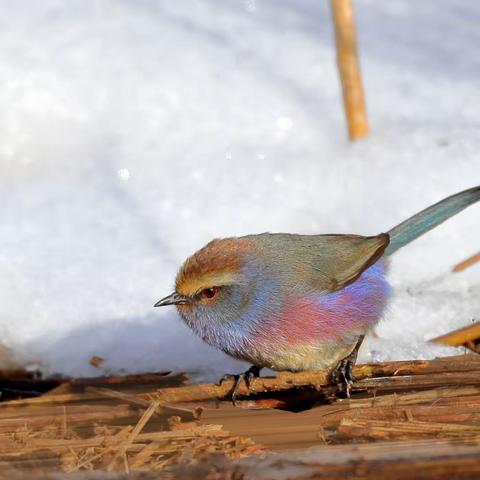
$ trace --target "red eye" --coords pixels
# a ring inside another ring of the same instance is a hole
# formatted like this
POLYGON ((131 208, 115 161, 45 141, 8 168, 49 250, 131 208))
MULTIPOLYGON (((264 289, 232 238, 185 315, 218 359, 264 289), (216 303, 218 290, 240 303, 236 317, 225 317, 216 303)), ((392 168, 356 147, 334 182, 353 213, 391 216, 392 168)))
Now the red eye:
POLYGON ((204 298, 211 299, 217 294, 218 290, 218 288, 216 287, 212 287, 210 288, 204 289, 201 293, 204 298))

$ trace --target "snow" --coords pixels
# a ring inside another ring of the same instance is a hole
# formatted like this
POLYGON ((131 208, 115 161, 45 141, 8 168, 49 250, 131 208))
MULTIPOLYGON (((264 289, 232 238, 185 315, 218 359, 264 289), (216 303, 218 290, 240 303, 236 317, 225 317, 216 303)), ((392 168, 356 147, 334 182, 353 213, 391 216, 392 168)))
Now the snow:
MULTIPOLYGON (((439 199, 480 183, 480 121, 478 117, 480 61, 480 4, 468 1, 421 2, 357 0, 355 6, 371 132, 369 138, 351 145, 346 138, 328 2, 314 0, 182 1, 19 0, 0 4, 0 105, 0 339, 15 361, 37 367, 47 374, 96 375, 112 372, 186 370, 206 379, 244 366, 205 345, 182 324, 174 309, 153 309, 153 303, 171 291, 176 271, 184 259, 212 238, 267 231, 376 234, 389 228, 439 199), (106 359, 100 370, 89 365, 92 354, 106 359)), ((475 205, 395 255, 389 277, 395 291, 387 314, 361 351, 361 360, 425 358, 461 351, 427 345, 424 340, 469 323, 480 316, 480 268, 473 268, 454 275, 451 266, 480 250, 480 205, 475 205)))

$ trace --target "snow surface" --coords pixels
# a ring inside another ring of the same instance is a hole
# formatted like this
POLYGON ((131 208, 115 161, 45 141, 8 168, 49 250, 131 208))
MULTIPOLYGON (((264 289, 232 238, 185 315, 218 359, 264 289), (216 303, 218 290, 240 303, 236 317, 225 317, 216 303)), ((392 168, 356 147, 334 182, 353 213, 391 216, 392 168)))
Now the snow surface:
MULTIPOLYGON (((377 234, 439 199, 480 182, 480 49, 480 3, 468 1, 426 0, 356 0, 357 25, 372 134, 365 140, 351 145, 346 139, 328 2, 316 0, 181 0, 108 0, 19 0, 0 3, 0 221, 0 339, 18 362, 39 366, 46 373, 93 375, 120 371, 187 370, 206 377, 244 367, 200 342, 182 323, 173 309, 153 309, 154 302, 171 291, 176 271, 183 259, 212 238, 267 231, 377 234), (107 359, 98 370, 87 362, 93 354, 107 359)), ((385 318, 376 330, 381 339, 371 338, 362 349, 361 359, 425 358, 457 350, 429 346, 423 341, 480 317, 480 269, 476 267, 459 274, 449 273, 453 265, 480 250, 480 208, 477 204, 395 255, 389 276, 395 293, 385 318)))

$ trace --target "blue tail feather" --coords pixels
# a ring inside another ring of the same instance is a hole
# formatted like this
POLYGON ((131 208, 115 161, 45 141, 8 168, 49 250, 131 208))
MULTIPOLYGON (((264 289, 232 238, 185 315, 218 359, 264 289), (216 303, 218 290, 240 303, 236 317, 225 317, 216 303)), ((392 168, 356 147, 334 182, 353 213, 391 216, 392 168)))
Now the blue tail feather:
POLYGON ((461 211, 470 205, 480 200, 480 186, 477 186, 448 197, 420 212, 396 226, 388 232, 390 239, 389 245, 386 249, 384 255, 389 256, 399 249, 440 224, 461 211))

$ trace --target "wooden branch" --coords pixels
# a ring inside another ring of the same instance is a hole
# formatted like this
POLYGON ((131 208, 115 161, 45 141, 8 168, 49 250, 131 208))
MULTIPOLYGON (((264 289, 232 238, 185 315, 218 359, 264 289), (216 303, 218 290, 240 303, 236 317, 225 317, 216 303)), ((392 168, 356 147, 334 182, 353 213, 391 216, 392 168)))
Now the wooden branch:
POLYGON ((69 424, 88 424, 90 427, 93 423, 102 421, 114 423, 120 419, 133 418, 137 417, 137 412, 132 409, 127 405, 121 403, 114 405, 78 405, 69 405, 66 414, 63 405, 46 405, 39 408, 27 407, 28 411, 21 411, 17 408, 5 409, 1 411, 0 422, 0 434, 5 431, 9 431, 27 426, 30 428, 38 428, 49 426, 60 425, 65 414, 66 416, 69 424))
MULTIPOLYGON (((358 381, 353 384, 353 390, 363 389, 380 388, 390 389, 432 386, 437 379, 444 385, 450 385, 458 383, 473 385, 480 383, 480 357, 473 355, 462 355, 431 360, 402 361, 360 365, 356 366, 353 372, 355 377, 358 381), (439 376, 431 380, 435 374, 439 376)), ((277 392, 299 388, 304 388, 319 392, 324 391, 326 387, 331 386, 330 379, 330 368, 318 371, 293 373, 287 372, 280 372, 274 377, 261 377, 256 379, 248 390, 243 382, 239 386, 238 394, 243 396, 256 393, 277 392)), ((196 384, 183 386, 162 388, 154 392, 133 394, 137 397, 150 401, 156 401, 169 404, 187 402, 196 402, 208 400, 227 398, 233 386, 233 381, 225 381, 221 386, 214 384, 196 384)), ((99 394, 91 390, 81 394, 73 393, 69 394, 47 395, 35 398, 12 401, 7 404, 0 404, 0 415, 3 406, 22 406, 60 403, 67 404, 82 401, 93 401, 99 399, 99 394)))
POLYGON ((462 271, 469 267, 478 262, 480 262, 480 252, 478 252, 478 253, 470 257, 456 265, 452 270, 452 271, 457 273, 462 271))
POLYGON ((324 428, 334 429, 347 419, 355 422, 359 421, 375 420, 411 422, 415 421, 460 424, 465 422, 471 425, 475 422, 479 435, 480 431, 478 425, 480 421, 480 389, 477 388, 477 396, 468 396, 468 403, 459 402, 459 399, 464 398, 461 391, 450 389, 449 393, 454 397, 440 396, 432 400, 431 396, 432 390, 419 392, 414 403, 406 403, 409 394, 400 395, 384 395, 378 398, 382 400, 380 405, 370 399, 369 403, 362 406, 362 402, 358 400, 351 401, 346 405, 333 404, 321 407, 321 415, 315 416, 315 423, 317 422, 324 428))
POLYGON ((368 134, 368 123, 359 63, 358 59, 352 0, 331 0, 331 4, 335 33, 337 53, 337 60, 340 77, 342 85, 344 105, 347 121, 349 137, 352 141, 368 134))
MULTIPOLYGON (((98 387, 87 387, 86 392, 103 397, 114 399, 130 404, 149 409, 152 403, 136 395, 128 394, 118 391, 110 389, 98 387)), ((183 419, 189 421, 195 420, 200 417, 202 410, 201 408, 192 409, 164 403, 161 403, 157 405, 156 413, 179 416, 183 419)))
POLYGON ((347 407, 349 409, 363 409, 375 407, 386 407, 391 408, 392 406, 403 407, 419 404, 445 404, 453 400, 455 404, 459 403, 458 397, 464 398, 468 404, 479 402, 480 394, 480 386, 460 386, 456 385, 450 388, 440 388, 411 393, 403 393, 401 396, 396 393, 385 395, 377 396, 365 399, 357 399, 354 401, 350 401, 347 407))
POLYGON ((382 440, 397 439, 411 440, 412 438, 431 437, 435 437, 439 438, 446 437, 463 437, 461 438, 475 437, 480 438, 480 429, 478 424, 471 424, 443 423, 428 421, 399 421, 370 419, 364 420, 357 417, 355 420, 349 419, 343 419, 338 428, 337 438, 350 439, 360 437, 366 439, 382 440))
POLYGON ((453 346, 464 346, 480 354, 480 322, 476 322, 476 323, 435 338, 429 341, 436 343, 453 346))
MULTIPOLYGON (((387 389, 407 388, 417 385, 425 387, 435 386, 435 381, 440 381, 444 385, 450 385, 460 383, 473 385, 480 384, 480 358, 472 355, 445 358, 428 361, 405 361, 360 365, 355 367, 353 373, 357 380, 353 385, 352 390, 363 390, 372 388, 387 389), (448 377, 449 372, 456 375, 448 377), (443 375, 447 375, 447 379, 443 380, 443 375), (390 377, 388 378, 371 378, 373 377, 390 377), (434 373, 439 375, 433 378, 434 373)), ((275 377, 262 377, 255 379, 249 390, 242 382, 238 390, 239 395, 245 395, 258 393, 277 392, 294 388, 307 388, 319 391, 325 391, 325 387, 331 386, 329 369, 312 372, 301 372, 297 373, 281 372, 275 377)), ((234 382, 224 382, 221 386, 212 384, 193 385, 176 388, 164 388, 155 393, 149 393, 139 395, 150 400, 173 403, 178 402, 191 402, 228 397, 234 382)))

